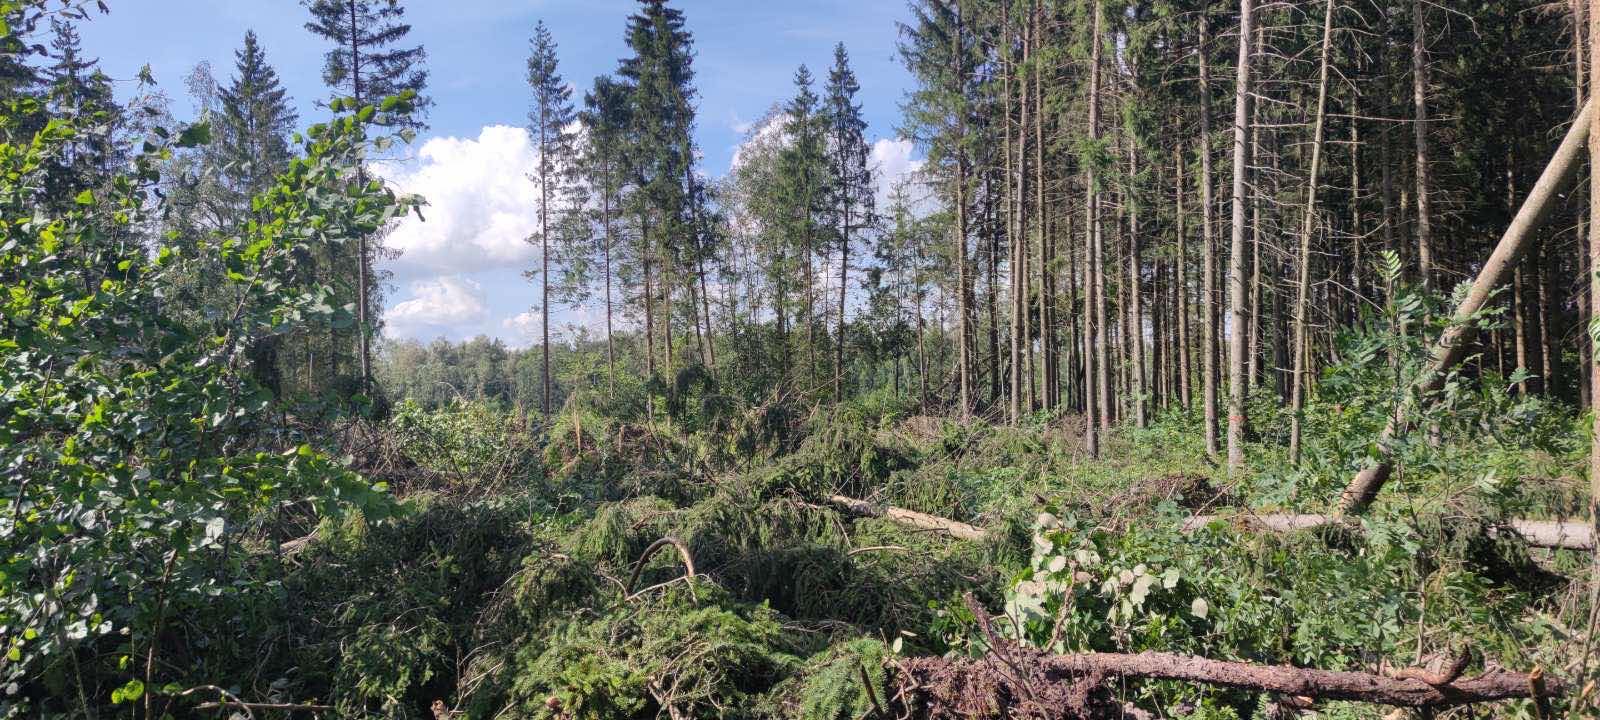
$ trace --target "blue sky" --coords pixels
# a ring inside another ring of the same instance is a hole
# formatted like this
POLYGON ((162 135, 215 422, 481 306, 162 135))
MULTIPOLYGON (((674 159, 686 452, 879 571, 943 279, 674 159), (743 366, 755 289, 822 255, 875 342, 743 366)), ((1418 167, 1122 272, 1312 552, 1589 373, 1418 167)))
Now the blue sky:
MULTIPOLYGON (((389 172, 396 185, 429 197, 428 223, 399 228, 390 242, 406 252, 388 268, 393 274, 388 303, 389 335, 405 337, 460 339, 482 333, 523 345, 538 331, 527 312, 538 289, 521 276, 538 258, 519 241, 529 227, 522 175, 534 156, 514 130, 526 123, 527 91, 524 79, 528 40, 535 22, 543 19, 560 45, 561 72, 579 91, 625 56, 622 31, 633 0, 412 0, 406 3, 415 41, 427 47, 433 108, 429 129, 410 150, 410 160, 389 172)), ((835 42, 845 42, 862 86, 860 97, 885 174, 897 174, 913 164, 909 144, 893 141, 899 103, 911 82, 896 54, 897 25, 907 14, 902 0, 813 0, 797 3, 754 0, 678 0, 695 39, 699 118, 698 136, 707 175, 724 175, 747 126, 791 93, 794 69, 803 62, 825 78, 835 42)), ((254 29, 294 99, 304 126, 325 115, 314 103, 328 96, 320 80, 324 43, 303 29, 307 14, 296 0, 111 0, 111 15, 97 16, 82 28, 86 49, 114 79, 129 80, 148 62, 181 118, 191 110, 181 80, 197 62, 208 61, 221 82, 232 75, 233 55, 246 29, 254 29)), ((590 312, 564 308, 551 328, 592 321, 590 312)))

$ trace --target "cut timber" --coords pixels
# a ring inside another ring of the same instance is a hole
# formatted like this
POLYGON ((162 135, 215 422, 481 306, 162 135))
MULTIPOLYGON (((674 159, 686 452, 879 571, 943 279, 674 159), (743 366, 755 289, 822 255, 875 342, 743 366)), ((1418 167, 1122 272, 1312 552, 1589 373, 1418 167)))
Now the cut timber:
POLYGON ((959 539, 982 542, 988 538, 987 531, 972 525, 892 506, 880 507, 869 502, 840 495, 831 495, 828 499, 829 503, 850 514, 863 517, 881 518, 914 528, 937 531, 959 539))
POLYGON ((992 651, 987 658, 910 658, 897 663, 898 703, 915 716, 936 718, 987 717, 985 710, 1000 702, 1011 705, 1011 717, 1120 718, 1121 707, 1103 696, 1106 679, 1121 678, 1172 680, 1320 700, 1343 700, 1410 708, 1437 708, 1531 697, 1537 688, 1541 697, 1559 696, 1564 689, 1551 679, 1494 667, 1479 675, 1435 686, 1417 678, 1397 678, 1368 673, 1250 664, 1159 652, 1132 654, 1096 653, 1053 655, 1015 645, 992 651))
MULTIPOLYGON (((1210 515, 1194 516, 1184 521, 1182 528, 1184 532, 1191 532, 1218 521, 1227 522, 1250 528, 1275 532, 1292 532, 1314 529, 1332 525, 1343 525, 1352 529, 1359 529, 1359 524, 1330 515, 1304 514, 1277 514, 1261 515, 1240 514, 1236 515, 1210 515)), ((1517 519, 1491 531, 1509 530, 1519 536, 1531 546, 1554 549, 1591 550, 1596 546, 1593 529, 1584 523, 1517 519)))
MULTIPOLYGON (((1434 346, 1432 362, 1416 382, 1414 391, 1406 397, 1428 398, 1442 389, 1451 370, 1468 355, 1477 329, 1476 316, 1532 243, 1538 228, 1543 225, 1553 209, 1564 200, 1560 190, 1570 183, 1585 159, 1584 151, 1593 117, 1593 102, 1588 102, 1584 107, 1456 310, 1453 321, 1434 346)), ((1393 471, 1390 456, 1394 443, 1409 432, 1415 408, 1402 407, 1380 435, 1377 445, 1378 454, 1373 463, 1355 476, 1341 495, 1339 510, 1340 515, 1360 513, 1373 501, 1393 471)))

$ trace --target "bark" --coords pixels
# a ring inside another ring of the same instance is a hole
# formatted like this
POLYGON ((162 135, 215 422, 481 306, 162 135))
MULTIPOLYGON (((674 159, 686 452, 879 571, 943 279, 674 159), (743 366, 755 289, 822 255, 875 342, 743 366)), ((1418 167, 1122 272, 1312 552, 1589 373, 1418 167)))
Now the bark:
POLYGON ((1333 22, 1334 0, 1327 0, 1324 10, 1320 63, 1318 98, 1314 122, 1312 154, 1297 263, 1298 279, 1294 325, 1293 354, 1293 367, 1291 381, 1291 427, 1289 453, 1290 465, 1299 465, 1301 452, 1303 411, 1307 384, 1309 289, 1310 285, 1311 237, 1316 225, 1317 200, 1321 169, 1329 77, 1329 63, 1333 22))
POLYGON ((1250 121, 1252 42, 1254 34, 1254 0, 1240 0, 1239 50, 1236 76, 1233 155, 1232 250, 1229 266, 1230 315, 1229 320, 1229 369, 1230 395, 1228 429, 1228 468, 1231 473, 1243 472, 1245 466, 1246 402, 1246 365, 1247 337, 1249 324, 1245 275, 1245 258, 1248 247, 1246 232, 1247 177, 1250 137, 1250 121))
POLYGON ((1209 66, 1209 19, 1206 15, 1209 1, 1202 4, 1199 47, 1200 127, 1202 234, 1203 238, 1201 318, 1202 340, 1202 385, 1205 445, 1208 456, 1214 458, 1219 454, 1218 390, 1219 374, 1217 365, 1219 353, 1217 328, 1216 255, 1213 186, 1213 173, 1211 147, 1211 106, 1209 66))
MULTIPOLYGON (((1596 535, 1591 527, 1581 522, 1515 519, 1491 528, 1491 535, 1509 534, 1519 537, 1530 546, 1551 549, 1593 550, 1596 535)), ((1281 533, 1288 533, 1341 525, 1354 531, 1361 531, 1361 524, 1331 515, 1309 514, 1276 514, 1260 515, 1240 514, 1236 515, 1201 515, 1187 518, 1182 525, 1183 532, 1192 532, 1219 521, 1231 523, 1240 528, 1281 533)))
POLYGON ((1425 48, 1426 16, 1427 3, 1423 0, 1413 0, 1413 40, 1412 45, 1415 160, 1418 260, 1422 286, 1426 292, 1433 289, 1432 239, 1429 152, 1427 129, 1428 117, 1426 94, 1428 80, 1425 48))
MULTIPOLYGON (((1085 230, 1083 334, 1084 360, 1084 382, 1087 411, 1085 421, 1085 446, 1090 457, 1099 457, 1100 424, 1104 421, 1107 401, 1105 390, 1103 310, 1097 319, 1095 308, 1103 308, 1103 285, 1099 283, 1097 261, 1101 229, 1098 182, 1094 163, 1086 163, 1086 192, 1087 222, 1085 230)), ((1091 143, 1099 141, 1101 61, 1103 10, 1100 0, 1094 0, 1093 21, 1091 29, 1091 46, 1088 123, 1091 143)))
POLYGON ((910 715, 933 718, 991 717, 995 707, 1010 707, 1003 717, 1126 718, 1129 711, 1105 696, 1105 683, 1113 679, 1171 680, 1277 694, 1316 701, 1344 700, 1400 707, 1437 708, 1531 697, 1554 697, 1563 694, 1564 688, 1538 671, 1524 674, 1496 667, 1478 675, 1436 685, 1416 677, 1399 678, 1364 672, 1338 671, 1215 660, 1201 657, 1149 651, 1137 654, 1097 653, 1051 655, 996 639, 988 656, 977 658, 911 658, 899 661, 895 667, 901 691, 897 698, 910 715))
POLYGON ((869 502, 840 495, 833 495, 828 497, 828 502, 846 513, 860 517, 881 518, 912 528, 939 532, 958 539, 979 542, 987 540, 990 534, 985 530, 969 524, 892 506, 879 506, 869 502))
MULTIPOLYGON (((956 221, 954 231, 954 260, 957 267, 957 292, 959 347, 957 371, 959 390, 960 418, 969 418, 972 407, 970 382, 971 378, 970 315, 966 246, 967 226, 965 188, 967 180, 965 150, 957 147, 954 198, 956 221)), ((965 69, 960 60, 962 43, 962 20, 958 4, 956 13, 956 31, 952 36, 954 72, 957 84, 963 81, 965 69)), ((964 108, 957 107, 957 137, 966 137, 966 116, 964 108)))
MULTIPOLYGON (((1407 398, 1428 398, 1442 388, 1451 370, 1469 353, 1477 328, 1471 321, 1531 244, 1535 233, 1562 199, 1560 193, 1572 180, 1584 160, 1585 143, 1592 141, 1591 125, 1594 121, 1593 103, 1587 103, 1527 197, 1455 313, 1454 320, 1435 345, 1431 363, 1416 382, 1415 389, 1407 398)), ((1402 407, 1380 435, 1373 463, 1356 475, 1344 491, 1340 503, 1339 514, 1359 513, 1373 501, 1394 469, 1390 459, 1393 443, 1411 430, 1410 407, 1402 407)), ((1591 253, 1600 253, 1600 237, 1591 236, 1591 253)), ((1596 455, 1594 470, 1600 470, 1600 455, 1596 455)), ((1600 398, 1600 386, 1593 390, 1600 398)), ((1600 473, 1592 473, 1591 477, 1600 478, 1600 473)), ((1593 151, 1600 156, 1600 147, 1593 151)))
POLYGON ((1188 303, 1188 259, 1186 217, 1184 202, 1185 193, 1184 178, 1184 158, 1180 148, 1175 153, 1176 179, 1175 189, 1176 211, 1177 256, 1173 269, 1173 282, 1175 286, 1175 321, 1177 332, 1178 374, 1178 391, 1185 410, 1192 408, 1191 379, 1192 373, 1189 325, 1190 311, 1188 303))
POLYGON ((1128 144, 1129 178, 1129 195, 1126 201, 1129 218, 1128 265, 1129 291, 1127 295, 1129 321, 1128 336, 1132 366, 1130 370, 1132 402, 1134 406, 1134 419, 1137 427, 1144 428, 1148 426, 1148 389, 1146 385, 1147 368, 1143 326, 1143 312, 1141 302, 1141 249, 1139 233, 1138 208, 1133 185, 1138 174, 1137 155, 1131 140, 1128 144))

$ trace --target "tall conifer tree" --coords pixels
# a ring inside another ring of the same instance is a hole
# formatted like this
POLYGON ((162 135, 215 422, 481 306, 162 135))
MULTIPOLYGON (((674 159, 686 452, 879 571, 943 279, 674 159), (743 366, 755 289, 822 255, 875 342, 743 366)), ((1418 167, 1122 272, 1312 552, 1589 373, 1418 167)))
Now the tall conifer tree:
MULTIPOLYGON (((397 0, 302 0, 313 17, 305 28, 333 45, 325 54, 323 80, 331 88, 353 99, 357 105, 375 104, 385 98, 408 90, 416 93, 411 112, 391 121, 406 131, 414 132, 426 128, 425 113, 432 102, 423 95, 427 84, 426 51, 420 46, 400 46, 412 28, 404 20, 405 7, 397 0)), ((369 238, 362 237, 357 245, 357 294, 358 350, 362 388, 368 391, 371 381, 371 339, 375 329, 371 311, 378 303, 379 288, 372 278, 372 258, 374 251, 369 238)))
POLYGON ((556 44, 542 20, 536 26, 527 65, 527 80, 533 94, 528 129, 538 155, 536 174, 539 195, 538 199, 539 229, 536 240, 541 252, 541 279, 542 387, 541 407, 547 424, 551 413, 552 379, 550 365, 550 340, 549 325, 551 245, 550 241, 552 201, 559 201, 566 190, 573 164, 573 142, 569 126, 576 120, 570 89, 559 74, 556 44))
POLYGON ((875 205, 873 176, 869 161, 871 151, 865 139, 866 122, 862 115, 862 107, 855 99, 860 87, 843 42, 836 45, 826 93, 825 118, 828 126, 831 179, 829 190, 829 210, 834 216, 831 223, 840 252, 834 363, 833 393, 836 401, 844 400, 844 352, 846 344, 846 306, 852 242, 859 233, 875 226, 875 205))

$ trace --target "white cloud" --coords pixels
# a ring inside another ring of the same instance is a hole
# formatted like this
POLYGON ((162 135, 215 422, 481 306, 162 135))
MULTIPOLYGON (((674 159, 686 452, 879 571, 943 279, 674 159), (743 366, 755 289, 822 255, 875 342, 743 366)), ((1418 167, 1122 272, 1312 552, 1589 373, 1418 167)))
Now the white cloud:
POLYGON ((479 283, 471 279, 447 274, 436 279, 416 281, 411 284, 411 298, 398 303, 387 311, 386 318, 390 334, 396 336, 420 336, 430 330, 444 330, 480 322, 488 315, 483 289, 479 283))
POLYGON ((506 318, 501 322, 501 327, 510 332, 510 337, 506 338, 507 342, 514 347, 523 348, 536 344, 542 339, 542 319, 540 313, 536 310, 528 310, 514 316, 506 318))
POLYGON ((529 265, 538 253, 525 239, 537 230, 537 184, 528 177, 536 168, 538 154, 524 129, 504 125, 485 126, 476 138, 437 137, 422 144, 415 164, 379 166, 379 172, 402 192, 420 194, 428 204, 422 209, 426 222, 409 215, 386 239, 386 246, 402 253, 393 264, 399 272, 422 274, 469 273, 512 264, 529 265))
POLYGON ((904 180, 924 166, 925 160, 914 158, 915 147, 912 141, 903 139, 892 139, 884 138, 876 141, 873 146, 870 161, 874 171, 877 184, 877 197, 880 209, 887 207, 888 199, 895 184, 904 180))

